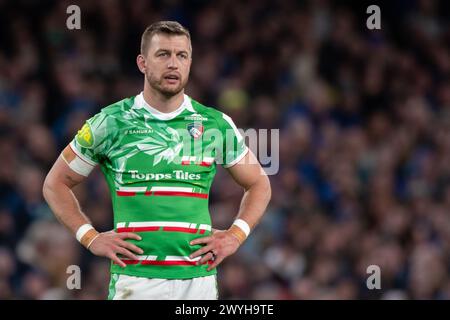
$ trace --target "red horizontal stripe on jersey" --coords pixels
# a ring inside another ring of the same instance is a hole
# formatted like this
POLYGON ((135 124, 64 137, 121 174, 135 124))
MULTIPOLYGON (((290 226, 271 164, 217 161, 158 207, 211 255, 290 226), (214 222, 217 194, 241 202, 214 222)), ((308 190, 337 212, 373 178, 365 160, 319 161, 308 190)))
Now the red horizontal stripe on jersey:
MULTIPOLYGON (((160 227, 161 226, 149 226, 147 227, 123 227, 117 228, 116 232, 118 233, 131 232, 144 232, 155 231, 159 231, 160 227)), ((192 228, 178 227, 166 226, 161 230, 165 231, 178 232, 193 233, 197 233, 199 229, 192 228)), ((202 229, 199 234, 204 234, 206 230, 202 229)))
MULTIPOLYGON (((147 196, 153 195, 168 196, 178 196, 193 197, 206 199, 208 198, 208 194, 198 193, 185 192, 177 191, 156 191, 152 192, 147 190, 144 194, 147 196)), ((118 191, 116 192, 118 196, 136 196, 138 192, 130 191, 118 191)))
POLYGON ((190 165, 190 161, 182 161, 181 164, 184 165, 190 165))
POLYGON ((136 194, 136 192, 130 191, 117 191, 117 195, 120 196, 135 196, 136 194))
POLYGON ((175 191, 155 191, 153 193, 156 197, 157 195, 166 196, 180 196, 191 197, 204 198, 204 199, 208 198, 208 194, 198 193, 185 192, 175 191))
POLYGON ((173 231, 180 232, 191 233, 195 233, 199 230, 198 229, 190 228, 181 227, 177 227, 165 226, 167 227, 163 227, 163 231, 173 231))
MULTIPOLYGON (((120 260, 123 262, 127 265, 134 265, 139 263, 139 260, 120 260)), ((116 264, 118 263, 113 262, 116 264)))
POLYGON ((196 265, 196 261, 182 261, 184 260, 178 261, 159 261, 143 260, 141 264, 144 265, 164 265, 168 266, 175 265, 196 265))
MULTIPOLYGON (((120 260, 122 261, 127 265, 135 265, 140 263, 142 265, 163 265, 167 266, 180 265, 196 265, 197 261, 168 261, 162 260, 164 261, 146 260, 141 260, 143 261, 137 260, 120 260)), ((208 260, 205 264, 212 264, 213 262, 212 260, 208 260)), ((116 264, 118 263, 114 262, 112 263, 116 264)))
POLYGON ((207 166, 208 167, 212 165, 212 163, 206 162, 202 162, 201 161, 200 166, 207 166))
POLYGON ((160 227, 158 226, 151 226, 147 227, 127 227, 117 228, 117 233, 130 232, 137 232, 154 231, 158 231, 160 227))

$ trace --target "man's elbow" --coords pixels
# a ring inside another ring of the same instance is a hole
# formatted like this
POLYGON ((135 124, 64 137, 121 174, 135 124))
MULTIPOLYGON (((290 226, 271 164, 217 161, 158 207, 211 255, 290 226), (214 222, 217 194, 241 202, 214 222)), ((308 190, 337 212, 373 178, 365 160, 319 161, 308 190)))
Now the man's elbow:
POLYGON ((44 181, 42 188, 42 194, 45 200, 47 200, 48 194, 49 190, 50 192, 51 186, 51 185, 48 180, 49 180, 48 174, 44 181))
POLYGON ((54 192, 58 188, 57 185, 56 181, 50 172, 46 177, 43 184, 42 189, 42 193, 44 198, 48 203, 48 201, 50 194, 54 192))
POLYGON ((264 174, 260 177, 263 177, 260 179, 261 189, 262 189, 266 199, 267 203, 270 201, 272 193, 270 180, 266 174, 264 174))
POLYGON ((266 174, 265 178, 266 176, 267 186, 267 193, 268 201, 270 201, 272 194, 272 192, 270 180, 266 174))

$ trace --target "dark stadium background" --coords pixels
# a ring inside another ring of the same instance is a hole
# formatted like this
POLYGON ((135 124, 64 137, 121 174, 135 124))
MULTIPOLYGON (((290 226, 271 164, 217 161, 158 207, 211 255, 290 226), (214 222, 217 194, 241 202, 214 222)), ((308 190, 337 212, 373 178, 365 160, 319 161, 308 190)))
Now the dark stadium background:
MULTIPOLYGON (((227 259, 219 268, 219 288, 222 299, 450 299, 450 49, 449 1, 268 1, 264 0, 238 1, 76 1, 0 0, 0 299, 104 299, 107 294, 109 262, 90 254, 57 222, 43 199, 41 190, 44 177, 55 159, 86 119, 108 104, 140 92, 143 80, 135 65, 141 33, 146 26, 157 20, 177 20, 190 29, 193 40, 193 64, 187 93, 205 104, 216 107, 231 116, 240 128, 280 129, 280 171, 271 177, 273 197, 264 219, 237 254, 227 259), (82 290, 66 289, 66 267, 73 264, 81 265, 82 290), (366 29, 366 7, 376 3, 381 7, 382 30, 366 29), (81 9, 81 30, 67 30, 66 7, 76 3, 81 9), (381 290, 368 290, 366 267, 373 264, 381 267, 381 290)), ((84 210, 98 229, 105 231, 113 228, 109 193, 100 171, 96 170, 76 191, 84 210)), ((211 209, 215 228, 227 228, 233 219, 243 193, 221 169, 212 188, 211 209)))

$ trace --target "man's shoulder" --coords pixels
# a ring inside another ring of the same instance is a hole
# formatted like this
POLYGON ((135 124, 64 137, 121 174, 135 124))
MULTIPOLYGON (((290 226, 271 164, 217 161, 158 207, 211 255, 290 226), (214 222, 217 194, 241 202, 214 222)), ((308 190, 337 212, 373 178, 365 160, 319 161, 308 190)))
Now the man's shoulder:
POLYGON ((209 119, 214 120, 219 122, 223 120, 225 114, 221 111, 216 108, 207 106, 191 98, 191 102, 192 106, 196 113, 197 113, 203 117, 205 117, 209 119))
POLYGON ((100 109, 100 111, 93 115, 87 122, 90 128, 96 132, 96 134, 101 134, 105 136, 116 133, 118 127, 122 126, 123 120, 127 118, 127 115, 129 115, 134 103, 135 96, 120 100, 100 109))
POLYGON ((106 116, 112 116, 114 117, 120 115, 129 110, 130 110, 134 103, 135 97, 137 96, 132 96, 123 99, 119 101, 113 103, 101 109, 100 112, 102 113, 106 116))

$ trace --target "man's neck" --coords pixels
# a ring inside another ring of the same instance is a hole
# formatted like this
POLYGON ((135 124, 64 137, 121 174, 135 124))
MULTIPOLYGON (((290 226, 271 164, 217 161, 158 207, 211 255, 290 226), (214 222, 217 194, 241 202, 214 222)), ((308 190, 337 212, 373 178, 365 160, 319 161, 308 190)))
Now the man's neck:
POLYGON ((183 102, 184 98, 184 89, 175 95, 169 97, 165 96, 152 88, 145 86, 143 91, 143 95, 145 102, 155 109, 159 111, 164 113, 168 113, 172 112, 176 110, 180 107, 183 102))

